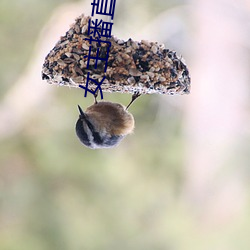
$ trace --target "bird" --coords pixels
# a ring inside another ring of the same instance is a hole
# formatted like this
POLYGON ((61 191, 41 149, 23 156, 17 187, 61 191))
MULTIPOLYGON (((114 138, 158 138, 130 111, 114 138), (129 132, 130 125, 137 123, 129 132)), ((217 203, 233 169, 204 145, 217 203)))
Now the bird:
POLYGON ((126 107, 121 104, 108 101, 97 101, 95 95, 95 103, 89 107, 84 112, 78 104, 79 116, 75 126, 76 134, 82 144, 87 147, 93 149, 107 148, 111 148, 117 146, 121 141, 125 137, 133 132, 135 125, 134 116, 127 110, 130 106, 140 95, 137 91, 132 97, 131 101, 126 107))

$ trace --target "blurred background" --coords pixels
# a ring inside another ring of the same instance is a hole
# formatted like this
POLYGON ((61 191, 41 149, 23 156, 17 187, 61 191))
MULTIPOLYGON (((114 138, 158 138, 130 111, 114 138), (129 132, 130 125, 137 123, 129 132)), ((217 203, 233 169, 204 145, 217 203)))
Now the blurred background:
MULTIPOLYGON (((140 97, 130 109, 136 120, 135 134, 129 136, 115 149, 91 150, 82 146, 75 135, 74 126, 78 117, 77 104, 86 107, 94 102, 92 96, 85 98, 82 90, 49 85, 41 80, 41 70, 44 58, 78 15, 91 13, 91 0, 80 1, 60 0, 1 0, 0 7, 0 250, 108 250, 112 249, 127 250, 223 250, 250 250, 250 86, 250 0, 244 0, 137 0, 117 0, 112 34, 125 39, 158 41, 184 57, 190 71, 192 82, 191 94, 186 96, 171 96, 149 95, 140 97)), ((125 94, 105 94, 105 99, 126 105, 132 96, 125 94)))

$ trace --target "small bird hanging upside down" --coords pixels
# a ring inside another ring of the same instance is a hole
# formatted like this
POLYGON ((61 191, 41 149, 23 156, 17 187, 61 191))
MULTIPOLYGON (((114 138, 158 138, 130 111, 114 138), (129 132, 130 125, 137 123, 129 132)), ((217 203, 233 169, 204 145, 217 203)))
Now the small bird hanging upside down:
POLYGON ((132 97, 132 99, 128 106, 126 107, 118 103, 114 103, 106 101, 97 102, 95 95, 95 103, 86 109, 85 113, 78 104, 78 107, 80 114, 76 124, 76 133, 81 142, 87 147, 92 149, 105 148, 110 148, 115 146, 119 144, 122 139, 127 135, 133 132, 134 126, 134 119, 131 113, 127 112, 130 106, 140 95, 137 91, 132 97))

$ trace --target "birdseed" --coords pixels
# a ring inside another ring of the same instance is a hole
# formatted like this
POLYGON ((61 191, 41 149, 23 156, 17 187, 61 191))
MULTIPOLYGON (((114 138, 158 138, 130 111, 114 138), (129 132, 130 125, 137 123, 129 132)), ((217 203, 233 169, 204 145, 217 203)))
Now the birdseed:
MULTIPOLYGON (((100 54, 104 54, 107 49, 107 43, 100 45, 93 40, 91 44, 84 38, 89 38, 88 31, 88 21, 92 18, 83 14, 75 20, 75 22, 67 32, 65 36, 62 36, 55 46, 46 57, 42 70, 42 79, 51 84, 62 86, 78 87, 86 84, 87 76, 89 71, 93 79, 98 79, 99 83, 104 76, 106 77, 101 86, 103 92, 109 92, 131 93, 138 92, 141 94, 150 94, 154 93, 165 94, 188 94, 190 91, 190 79, 189 72, 182 57, 178 56, 175 52, 164 48, 164 45, 160 45, 156 42, 151 42, 144 40, 138 42, 131 39, 125 41, 112 36, 109 40, 111 43, 107 65, 107 69, 104 73, 105 62, 99 60, 97 69, 95 66, 95 61, 91 58, 87 69, 87 58, 89 51, 89 47, 92 46, 92 51, 96 51, 99 46, 100 48, 100 54)), ((96 88, 95 84, 90 82, 88 88, 96 88)))

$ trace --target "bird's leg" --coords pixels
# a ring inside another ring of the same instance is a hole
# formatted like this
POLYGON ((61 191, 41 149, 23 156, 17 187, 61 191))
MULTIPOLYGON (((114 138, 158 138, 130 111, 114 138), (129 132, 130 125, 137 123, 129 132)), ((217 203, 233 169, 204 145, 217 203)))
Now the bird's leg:
POLYGON ((130 107, 133 102, 140 96, 142 95, 139 93, 139 91, 136 92, 134 92, 134 95, 133 93, 132 98, 129 104, 127 105, 126 110, 130 107))
POLYGON ((94 97, 95 103, 93 104, 97 104, 98 102, 97 103, 97 98, 99 93, 99 89, 98 88, 94 95, 94 97))

